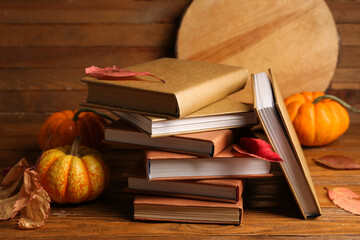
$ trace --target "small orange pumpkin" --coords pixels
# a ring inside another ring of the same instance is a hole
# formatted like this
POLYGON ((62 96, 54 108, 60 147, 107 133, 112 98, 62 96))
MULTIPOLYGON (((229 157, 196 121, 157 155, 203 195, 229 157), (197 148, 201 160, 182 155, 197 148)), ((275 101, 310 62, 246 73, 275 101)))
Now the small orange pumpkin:
POLYGON ((350 121, 348 111, 342 106, 351 107, 350 106, 338 98, 331 95, 326 95, 321 92, 303 92, 301 93, 295 94, 285 99, 285 104, 287 108, 288 112, 297 134, 300 142, 304 146, 319 146, 327 144, 333 141, 342 135, 348 129, 350 121))
POLYGON ((96 150, 83 146, 78 146, 80 139, 77 137, 71 147, 69 145, 48 150, 43 153, 36 166, 36 171, 38 172, 42 186, 47 192, 53 201, 57 203, 79 203, 93 200, 100 196, 109 182, 109 171, 103 159, 103 155, 96 150))
POLYGON ((52 113, 43 123, 38 134, 38 144, 41 149, 44 149, 47 145, 47 149, 55 148, 55 147, 67 145, 71 145, 77 136, 82 136, 82 140, 81 144, 99 150, 103 150, 105 145, 101 142, 104 138, 104 128, 107 122, 104 118, 112 119, 107 116, 90 109, 83 108, 74 111, 66 110, 59 112, 52 113))

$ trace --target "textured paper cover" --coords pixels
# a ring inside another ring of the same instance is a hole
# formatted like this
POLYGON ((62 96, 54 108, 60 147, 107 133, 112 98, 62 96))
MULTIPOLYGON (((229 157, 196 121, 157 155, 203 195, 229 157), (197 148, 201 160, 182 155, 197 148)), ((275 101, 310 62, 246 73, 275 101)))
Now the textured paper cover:
MULTIPOLYGON (((119 81, 99 80, 95 78, 86 77, 82 79, 83 82, 114 86, 129 89, 135 89, 150 92, 159 93, 167 95, 175 95, 178 106, 178 115, 171 117, 183 117, 225 97, 241 89, 245 86, 248 73, 246 69, 239 67, 211 63, 183 60, 172 58, 163 58, 140 64, 126 68, 126 69, 138 72, 142 72, 147 71, 166 81, 166 83, 154 81, 154 77, 146 76, 137 77, 144 81, 131 81, 121 80, 119 81)), ((132 109, 142 113, 144 112, 140 109, 132 109)), ((109 105, 122 107, 113 103, 109 105)), ((154 113, 156 114, 161 113, 161 111, 154 113)))
MULTIPOLYGON (((301 168, 311 191, 312 195, 315 200, 317 209, 321 215, 321 209, 316 195, 315 190, 310 174, 305 157, 296 133, 289 116, 285 105, 276 81, 274 77, 271 73, 271 71, 269 68, 270 81, 273 89, 275 101, 275 105, 279 113, 282 122, 285 128, 291 144, 294 150, 294 152, 299 163, 300 168, 301 168)), ((295 193, 292 185, 289 184, 295 199, 299 207, 304 218, 306 219, 307 217, 299 201, 298 197, 295 193)), ((265 126, 257 110, 257 104, 255 94, 254 94, 254 109, 261 123, 261 125, 265 126)), ((269 136, 268 130, 264 126, 264 131, 268 137, 268 139, 275 150, 275 148, 271 138, 269 136)), ((288 176, 284 170, 283 173, 287 179, 288 179, 288 176)), ((254 86, 252 91, 255 91, 254 86)), ((287 180, 288 184, 291 181, 287 180)), ((283 168, 280 162, 280 166, 283 168)), ((254 84, 254 81, 251 83, 254 84)))
POLYGON ((309 186, 311 190, 312 195, 314 199, 317 204, 317 207, 321 215, 321 209, 315 192, 315 188, 308 168, 307 162, 300 143, 298 139, 297 135, 290 118, 288 114, 287 110, 276 81, 270 70, 269 69, 270 79, 274 90, 275 102, 276 106, 279 112, 282 119, 283 124, 286 130, 289 137, 290 142, 296 154, 296 158, 301 168, 309 186))

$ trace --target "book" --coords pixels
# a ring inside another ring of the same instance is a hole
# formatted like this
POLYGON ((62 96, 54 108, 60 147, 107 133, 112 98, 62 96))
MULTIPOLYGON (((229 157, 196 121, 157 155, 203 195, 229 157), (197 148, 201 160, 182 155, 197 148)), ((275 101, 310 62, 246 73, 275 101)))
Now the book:
POLYGON ((304 218, 313 218, 321 215, 321 211, 314 187, 304 154, 291 121, 288 114, 279 89, 275 79, 269 69, 269 77, 266 72, 252 74, 252 79, 255 110, 269 140, 273 148, 284 161, 279 164, 284 174, 290 188, 304 218))
POLYGON ((243 215, 243 205, 241 193, 239 191, 239 201, 236 203, 227 203, 207 201, 189 199, 166 197, 157 196, 139 195, 136 196, 133 203, 134 207, 134 219, 142 221, 160 221, 181 222, 202 223, 229 224, 238 225, 241 223, 243 215))
POLYGON ((128 185, 124 190, 128 192, 140 194, 147 194, 182 198, 186 198, 202 200, 213 201, 236 203, 239 199, 238 193, 243 191, 243 180, 239 179, 212 179, 204 180, 182 181, 147 181, 146 176, 145 169, 142 161, 138 161, 130 167, 123 175, 128 178, 128 185))
POLYGON ((151 116, 134 113, 117 111, 113 108, 113 113, 123 119, 150 135, 151 137, 164 136, 168 136, 172 135, 221 129, 233 128, 247 126, 252 126, 258 124, 257 118, 253 110, 253 104, 245 104, 228 97, 225 98, 207 106, 180 119, 171 119, 160 117, 151 116))
POLYGON ((270 171, 270 162, 257 158, 238 153, 233 149, 233 145, 230 146, 212 158, 208 157, 207 158, 178 153, 153 150, 144 150, 144 157, 147 179, 151 181, 158 180, 186 180, 205 179, 228 178, 240 178, 260 176, 268 176, 270 171))
POLYGON ((186 60, 182 60, 174 58, 163 58, 143 63, 125 68, 128 70, 139 72, 149 72, 159 78, 163 79, 165 83, 157 80, 150 76, 142 76, 125 78, 120 80, 102 80, 88 76, 81 79, 81 81, 87 84, 88 91, 87 102, 97 104, 108 106, 118 107, 123 111, 137 112, 150 115, 171 117, 172 118, 181 118, 223 98, 243 88, 247 81, 248 73, 246 69, 239 67, 219 64, 186 60))
POLYGON ((251 134, 249 128, 226 129, 204 132, 185 134, 163 137, 152 138, 145 133, 138 130, 120 119, 119 119, 106 126, 104 136, 104 140, 106 143, 125 146, 123 145, 134 145, 145 148, 156 149, 161 149, 167 151, 172 151, 186 153, 203 156, 213 156, 219 153, 238 139, 240 135, 245 136, 251 134))

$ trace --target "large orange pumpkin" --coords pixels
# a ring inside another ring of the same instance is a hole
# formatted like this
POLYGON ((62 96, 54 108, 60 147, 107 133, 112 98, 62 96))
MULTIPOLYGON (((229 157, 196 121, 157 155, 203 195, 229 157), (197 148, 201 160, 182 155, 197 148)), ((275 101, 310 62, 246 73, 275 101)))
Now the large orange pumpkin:
POLYGON ((108 184, 109 180, 109 171, 103 160, 103 155, 96 150, 83 146, 78 147, 79 138, 76 138, 72 146, 69 145, 48 150, 43 153, 36 166, 36 171, 38 172, 42 186, 47 192, 53 201, 57 203, 78 203, 93 200, 100 196, 100 195, 108 184))
MULTIPOLYGON (((301 93, 295 94, 285 99, 285 104, 287 108, 288 112, 297 134, 300 142, 304 146, 319 146, 327 144, 333 141, 343 134, 348 129, 350 121, 348 112, 343 106, 336 101, 327 98, 330 97, 321 92, 303 92, 301 93)), ((337 97, 330 96, 334 99, 337 97)))
POLYGON ((49 149, 60 146, 71 145, 77 136, 81 136, 82 140, 81 144, 99 150, 103 150, 104 146, 102 142, 104 138, 104 128, 106 124, 106 120, 103 118, 110 118, 91 109, 82 108, 82 109, 72 111, 70 110, 65 110, 60 112, 56 112, 50 115, 43 123, 38 135, 38 144, 42 150, 45 148, 49 149))

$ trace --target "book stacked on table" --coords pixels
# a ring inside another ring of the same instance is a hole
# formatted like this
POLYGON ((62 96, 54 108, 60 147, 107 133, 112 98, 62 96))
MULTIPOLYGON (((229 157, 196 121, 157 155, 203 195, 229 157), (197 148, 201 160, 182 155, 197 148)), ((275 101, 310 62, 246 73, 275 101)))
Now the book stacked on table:
POLYGON ((213 223, 226 224, 240 224, 243 214, 243 201, 244 179, 270 176, 270 162, 257 157, 241 154, 233 149, 233 145, 240 137, 251 135, 250 128, 258 123, 258 118, 252 105, 242 103, 232 99, 231 94, 242 90, 248 77, 247 70, 239 67, 169 58, 163 58, 126 68, 127 71, 139 73, 136 77, 126 77, 121 79, 85 77, 82 81, 86 83, 88 88, 88 97, 85 106, 110 110, 120 118, 105 128, 105 142, 126 148, 136 148, 142 151, 142 158, 124 173, 128 180, 127 191, 137 193, 134 202, 134 219, 141 220, 213 223))

